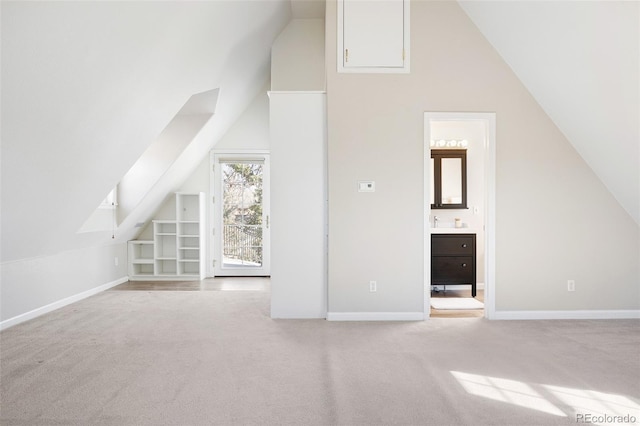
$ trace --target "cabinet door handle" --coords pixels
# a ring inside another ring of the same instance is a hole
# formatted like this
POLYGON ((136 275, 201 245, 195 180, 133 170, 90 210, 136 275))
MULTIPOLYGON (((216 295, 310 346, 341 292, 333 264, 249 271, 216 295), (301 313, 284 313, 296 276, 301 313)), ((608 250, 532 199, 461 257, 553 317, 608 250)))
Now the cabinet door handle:
POLYGON ((466 248, 467 246, 466 242, 465 244, 462 244, 462 248, 466 248))
POLYGON ((467 265, 468 264, 464 263, 463 262, 462 267, 466 267, 467 265))

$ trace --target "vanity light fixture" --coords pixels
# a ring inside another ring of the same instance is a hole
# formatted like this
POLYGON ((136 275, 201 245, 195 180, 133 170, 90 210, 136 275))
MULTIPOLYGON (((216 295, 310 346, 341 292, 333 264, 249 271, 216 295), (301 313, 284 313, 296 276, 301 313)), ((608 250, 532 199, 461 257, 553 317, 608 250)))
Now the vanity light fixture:
POLYGON ((464 139, 453 139, 449 140, 441 139, 436 140, 430 140, 430 147, 435 148, 433 147, 440 148, 454 148, 463 149, 468 147, 468 140, 464 139))

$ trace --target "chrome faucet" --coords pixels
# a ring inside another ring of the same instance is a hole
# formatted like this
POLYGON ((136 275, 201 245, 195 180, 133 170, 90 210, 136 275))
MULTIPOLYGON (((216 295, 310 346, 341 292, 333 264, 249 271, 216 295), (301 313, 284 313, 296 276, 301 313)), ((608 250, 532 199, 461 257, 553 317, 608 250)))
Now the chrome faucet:
POLYGON ((437 218, 439 217, 434 215, 434 226, 432 227, 437 228, 439 218, 437 218))

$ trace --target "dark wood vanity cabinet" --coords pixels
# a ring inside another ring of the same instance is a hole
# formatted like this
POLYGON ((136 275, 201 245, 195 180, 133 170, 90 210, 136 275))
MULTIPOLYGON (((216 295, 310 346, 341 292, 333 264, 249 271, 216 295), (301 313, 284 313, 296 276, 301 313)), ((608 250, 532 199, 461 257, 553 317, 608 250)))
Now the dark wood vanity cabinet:
POLYGON ((431 234, 431 285, 463 284, 472 286, 472 297, 476 296, 476 234, 453 234, 431 234))

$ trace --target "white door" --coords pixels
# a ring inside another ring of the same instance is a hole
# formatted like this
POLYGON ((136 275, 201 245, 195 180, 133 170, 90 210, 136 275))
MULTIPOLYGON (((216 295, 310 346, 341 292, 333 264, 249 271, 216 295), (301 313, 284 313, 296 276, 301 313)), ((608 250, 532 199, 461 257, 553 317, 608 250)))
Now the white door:
POLYGON ((269 276, 270 270, 269 192, 269 154, 226 154, 218 153, 214 155, 213 175, 214 192, 213 205, 213 268, 214 276, 269 276))

